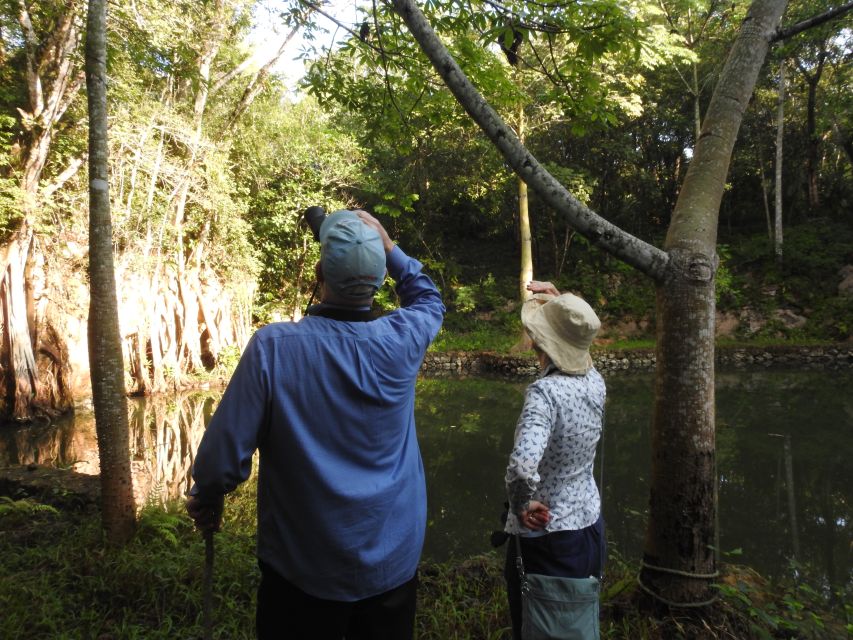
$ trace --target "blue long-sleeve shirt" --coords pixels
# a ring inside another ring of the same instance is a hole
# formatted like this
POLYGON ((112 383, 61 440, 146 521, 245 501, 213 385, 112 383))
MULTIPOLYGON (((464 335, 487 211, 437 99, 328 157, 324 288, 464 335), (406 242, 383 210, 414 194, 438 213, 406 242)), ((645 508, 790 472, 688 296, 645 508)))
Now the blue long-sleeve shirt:
POLYGON ((395 282, 402 307, 369 322, 350 322, 309 315, 298 323, 273 323, 258 330, 249 342, 199 446, 193 468, 194 493, 209 497, 229 492, 250 476, 252 453, 259 448, 257 556, 304 592, 325 599, 351 601, 373 596, 403 584, 414 575, 421 553, 426 523, 426 488, 414 420, 414 385, 425 351, 440 329, 445 307, 433 282, 421 272, 422 265, 396 246, 387 256, 387 269, 395 282))

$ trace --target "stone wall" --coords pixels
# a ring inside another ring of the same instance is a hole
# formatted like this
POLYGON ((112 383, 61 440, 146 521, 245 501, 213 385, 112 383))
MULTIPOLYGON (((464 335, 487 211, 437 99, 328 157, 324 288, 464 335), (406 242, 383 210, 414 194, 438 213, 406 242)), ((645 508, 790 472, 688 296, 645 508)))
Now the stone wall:
MULTIPOLYGON (((829 369, 853 369, 853 345, 835 345, 835 346, 801 347, 778 346, 770 347, 717 347, 716 360, 718 367, 725 369, 764 368, 829 369)), ((431 376, 479 375, 494 375, 510 378, 529 378, 535 376, 539 369, 533 355, 523 356, 499 354, 488 352, 429 352, 425 357, 422 368, 423 374, 431 376)), ((618 371, 653 371, 655 364, 654 350, 633 349, 629 350, 593 350, 592 355, 597 369, 603 373, 618 371)))

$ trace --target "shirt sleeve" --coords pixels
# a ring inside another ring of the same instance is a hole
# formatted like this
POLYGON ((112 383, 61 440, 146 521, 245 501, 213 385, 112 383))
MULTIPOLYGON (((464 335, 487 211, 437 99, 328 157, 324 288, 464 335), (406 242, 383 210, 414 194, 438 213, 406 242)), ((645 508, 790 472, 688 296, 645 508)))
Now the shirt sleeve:
POLYGON ((401 307, 409 307, 417 303, 438 303, 444 312, 440 294, 437 288, 430 278, 422 272, 423 265, 417 260, 406 255, 400 247, 396 246, 387 256, 386 263, 389 274, 396 282, 396 290, 401 302, 401 307))
POLYGON ((431 342, 438 333, 444 316, 445 310, 440 293, 431 279, 422 272, 423 265, 417 260, 408 256, 396 245, 387 256, 386 263, 389 274, 396 282, 395 290, 400 299, 400 307, 408 312, 418 312, 424 320, 420 322, 427 330, 427 341, 431 342))
POLYGON ((250 476, 252 465, 252 457, 265 430, 268 420, 269 377, 261 341, 256 333, 249 342, 210 421, 199 445, 193 465, 192 477, 195 484, 189 493, 203 498, 211 498, 230 492, 250 476))
POLYGON ((510 456, 505 478, 511 513, 517 514, 526 509, 529 502, 533 497, 540 480, 538 468, 551 435, 554 409, 544 392, 534 383, 527 388, 525 400, 516 428, 513 449, 510 456))

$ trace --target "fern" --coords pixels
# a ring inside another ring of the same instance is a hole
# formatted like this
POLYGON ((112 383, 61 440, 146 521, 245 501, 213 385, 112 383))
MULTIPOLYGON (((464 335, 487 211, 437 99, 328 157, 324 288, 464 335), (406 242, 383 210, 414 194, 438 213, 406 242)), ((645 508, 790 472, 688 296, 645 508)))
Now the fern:
POLYGON ((18 500, 14 500, 6 496, 0 496, 0 518, 8 516, 30 516, 39 513, 49 513, 57 516, 59 512, 52 506, 39 503, 30 498, 25 498, 18 500))
POLYGON ((178 536, 181 529, 187 526, 186 518, 174 513, 170 513, 154 506, 147 506, 141 511, 138 527, 138 534, 141 539, 156 540, 163 540, 176 547, 179 543, 178 536))

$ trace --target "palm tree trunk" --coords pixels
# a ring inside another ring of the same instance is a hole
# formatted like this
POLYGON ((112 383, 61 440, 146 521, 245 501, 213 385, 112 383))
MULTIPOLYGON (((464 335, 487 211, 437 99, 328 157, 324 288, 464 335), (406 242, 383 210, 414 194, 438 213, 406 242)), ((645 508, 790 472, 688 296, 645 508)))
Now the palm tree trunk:
POLYGON ((86 48, 86 73, 89 116, 89 149, 90 245, 89 273, 90 277, 90 305, 88 327, 90 366, 100 464, 102 520, 108 542, 122 545, 132 536, 135 526, 135 509, 130 464, 128 411, 124 383, 124 372, 115 280, 109 194, 106 83, 106 0, 89 0, 86 48))

